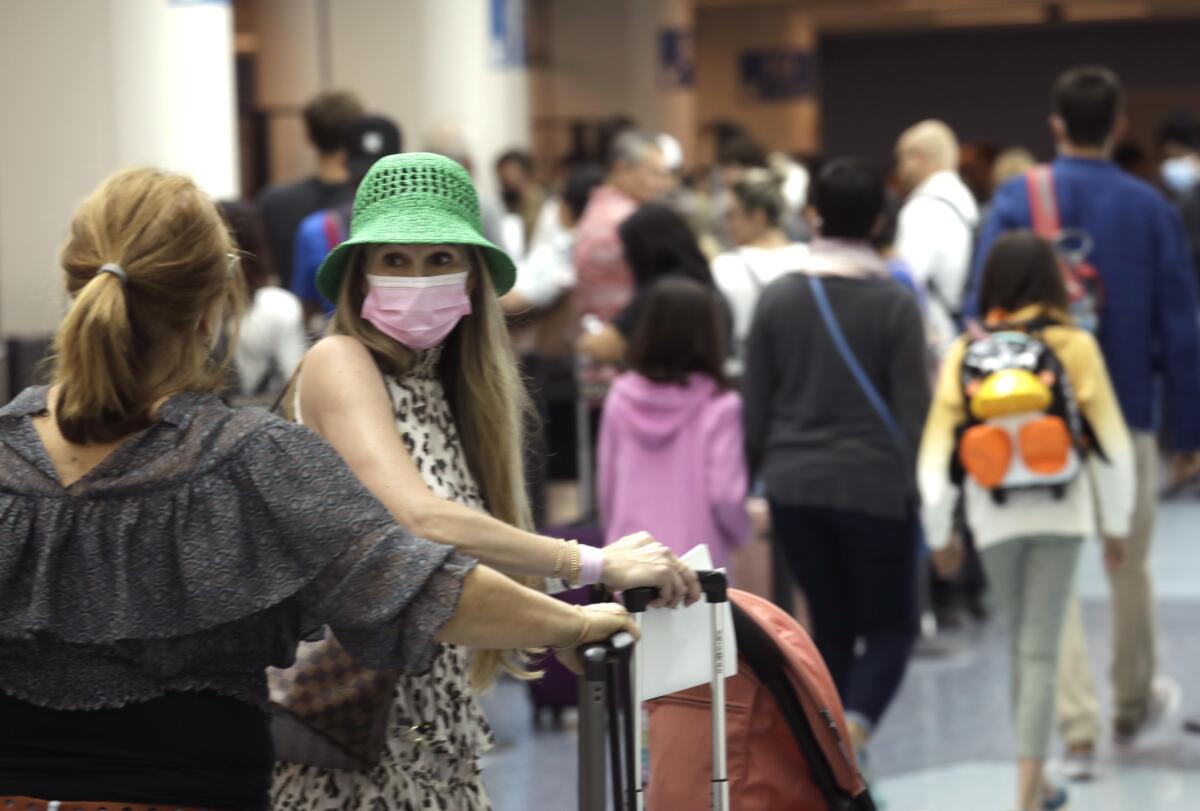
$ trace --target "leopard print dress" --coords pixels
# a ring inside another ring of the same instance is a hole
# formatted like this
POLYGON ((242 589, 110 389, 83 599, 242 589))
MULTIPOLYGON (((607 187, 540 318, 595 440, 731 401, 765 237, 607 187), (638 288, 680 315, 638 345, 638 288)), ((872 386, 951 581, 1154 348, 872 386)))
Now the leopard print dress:
MULTIPOLYGON (((276 764, 272 792, 273 811, 484 811, 491 808, 482 781, 477 759, 494 744, 491 730, 468 684, 469 649, 444 644, 435 657, 431 672, 421 677, 402 676, 398 683, 386 747, 380 765, 366 772, 337 771, 281 762, 276 764)), ((484 509, 481 493, 468 467, 453 417, 437 372, 440 347, 420 354, 412 370, 403 376, 387 379, 399 434, 428 486, 437 495, 475 509, 484 509)))

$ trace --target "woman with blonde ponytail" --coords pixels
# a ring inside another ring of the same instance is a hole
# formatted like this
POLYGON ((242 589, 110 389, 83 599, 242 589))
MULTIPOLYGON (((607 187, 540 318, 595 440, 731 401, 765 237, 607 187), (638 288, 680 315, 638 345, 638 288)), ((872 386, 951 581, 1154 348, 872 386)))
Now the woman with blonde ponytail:
MULTIPOLYGON (((642 532, 601 550, 531 533, 521 456, 524 395, 498 300, 515 282, 515 267, 509 257, 483 237, 476 191, 466 170, 450 159, 432 154, 412 153, 384 157, 371 168, 357 191, 348 240, 334 250, 317 271, 317 288, 338 305, 329 336, 310 350, 286 399, 293 417, 327 439, 401 524, 420 536, 449 545, 524 582, 541 583, 553 577, 573 584, 603 582, 616 589, 642 585, 659 586, 666 605, 699 597, 695 575, 654 539, 642 532)), ((467 811, 491 808, 479 774, 478 758, 491 744, 491 733, 475 698, 501 668, 526 676, 519 653, 497 654, 444 645, 428 675, 400 678, 383 759, 375 768, 353 771, 282 762, 277 768, 273 793, 275 808, 291 811, 355 811, 379 808, 443 808, 467 811)))
MULTIPOLYGON (((267 810, 274 754, 267 704, 267 668, 290 666, 299 642, 326 626, 356 661, 377 669, 426 674, 441 659, 441 643, 493 650, 551 647, 572 667, 576 646, 633 627, 619 605, 573 608, 519 585, 448 546, 421 539, 400 526, 331 448, 309 430, 256 410, 231 410, 215 395, 226 375, 210 357, 222 324, 236 316, 244 295, 230 239, 212 203, 184 176, 138 168, 113 175, 80 207, 60 257, 72 303, 56 337, 53 385, 28 389, 0 411, 0 510, 6 531, 0 549, 0 808, 150 811, 155 808, 267 810)), ((486 386, 465 396, 488 396, 486 386)))

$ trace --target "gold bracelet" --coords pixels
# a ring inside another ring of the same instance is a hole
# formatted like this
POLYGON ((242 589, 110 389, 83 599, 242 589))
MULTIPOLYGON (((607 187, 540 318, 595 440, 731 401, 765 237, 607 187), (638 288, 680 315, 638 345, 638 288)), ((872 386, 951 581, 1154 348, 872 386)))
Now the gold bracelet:
POLYGON ((576 587, 580 585, 581 570, 582 566, 581 559, 581 555, 578 541, 570 541, 570 574, 568 582, 572 587, 576 587))
POLYGON ((566 558, 565 552, 567 547, 568 542, 564 539, 559 539, 556 555, 556 560, 554 568, 551 574, 552 577, 559 577, 563 568, 566 558))

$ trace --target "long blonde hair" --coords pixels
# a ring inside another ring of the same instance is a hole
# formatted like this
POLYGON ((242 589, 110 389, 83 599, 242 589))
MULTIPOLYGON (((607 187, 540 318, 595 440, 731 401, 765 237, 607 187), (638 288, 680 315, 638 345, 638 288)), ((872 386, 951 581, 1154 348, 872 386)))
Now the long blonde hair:
MULTIPOLYGON (((502 310, 483 256, 478 249, 469 248, 472 313, 462 319, 446 340, 438 371, 450 405, 469 469, 481 489, 487 511, 498 520, 528 530, 533 528, 525 480, 523 458, 525 418, 531 407, 519 374, 502 310)), ((411 368, 415 358, 413 351, 384 334, 360 316, 367 290, 365 268, 369 246, 354 247, 347 259, 337 308, 328 333, 351 336, 364 343, 385 375, 399 375, 411 368)), ((522 678, 536 676, 525 667, 525 656, 521 651, 474 651, 470 676, 474 689, 485 690, 500 669, 522 678)), ((513 578, 524 585, 539 587, 543 581, 531 578, 513 578)), ((284 401, 294 403, 294 393, 284 401)))
POLYGON ((186 391, 212 391, 223 387, 227 371, 210 358, 210 346, 198 332, 199 323, 224 299, 227 315, 239 316, 245 300, 241 274, 230 273, 231 239, 213 203, 185 176, 147 168, 123 170, 109 177, 77 210, 60 255, 66 287, 73 301, 54 339, 53 380, 59 391, 54 413, 62 437, 75 444, 109 443, 150 425, 155 405, 166 396, 186 391), (125 277, 99 270, 108 263, 118 264, 125 277))

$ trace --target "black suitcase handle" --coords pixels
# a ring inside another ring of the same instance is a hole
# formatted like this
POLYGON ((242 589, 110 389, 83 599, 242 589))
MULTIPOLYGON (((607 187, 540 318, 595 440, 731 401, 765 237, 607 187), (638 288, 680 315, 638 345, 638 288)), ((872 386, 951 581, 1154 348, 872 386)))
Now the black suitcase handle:
MULTIPOLYGON (((579 808, 583 811, 607 811, 605 782, 606 758, 603 730, 607 727, 612 768, 612 786, 615 807, 624 811, 634 811, 639 808, 642 794, 640 762, 641 752, 641 719, 640 686, 633 674, 636 646, 632 634, 620 632, 607 641, 580 646, 579 653, 585 669, 580 685, 579 808)), ((727 575, 718 571, 698 571, 700 586, 711 609, 714 634, 714 733, 713 808, 728 809, 728 787, 725 748, 724 678, 716 675, 724 672, 723 611, 721 604, 728 602, 727 575)), ((660 592, 655 586, 626 589, 621 596, 625 606, 640 628, 641 616, 660 592)))
MULTIPOLYGON (((707 603, 722 603, 728 600, 727 592, 728 586, 727 578, 724 572, 713 570, 696 571, 707 603)), ((625 590, 622 594, 624 605, 632 613, 644 613, 652 601, 658 597, 660 590, 656 587, 638 587, 625 590)))
POLYGON ((606 811, 604 776, 607 770, 603 730, 607 727, 613 794, 619 807, 633 808, 638 788, 635 783, 635 758, 637 754, 633 722, 634 709, 630 700, 630 669, 636 642, 632 634, 622 630, 606 641, 582 645, 578 650, 584 669, 583 677, 580 683, 579 806, 582 811, 606 811))

